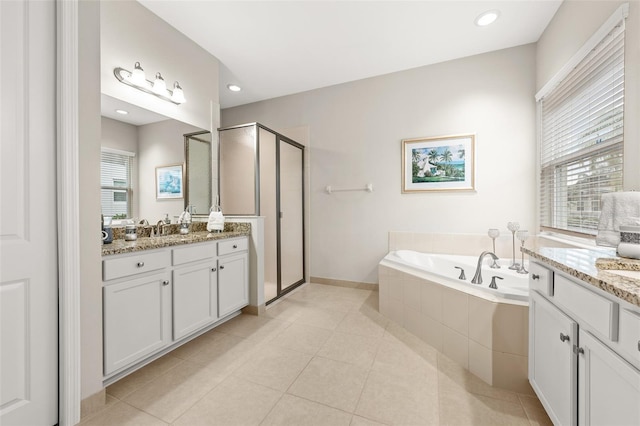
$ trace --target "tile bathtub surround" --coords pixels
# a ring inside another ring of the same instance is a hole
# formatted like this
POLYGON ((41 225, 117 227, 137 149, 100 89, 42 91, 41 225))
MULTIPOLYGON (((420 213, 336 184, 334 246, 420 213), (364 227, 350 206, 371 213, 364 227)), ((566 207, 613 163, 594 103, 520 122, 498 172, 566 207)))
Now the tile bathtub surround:
POLYGON ((528 335, 528 307, 494 302, 443 286, 385 266, 379 266, 380 312, 457 363, 489 384, 522 393, 532 395, 532 390, 527 379, 528 335))
POLYGON ((103 410, 83 419, 81 425, 214 425, 318 425, 465 424, 551 425, 536 397, 490 386, 426 343, 378 312, 378 291, 313 284, 306 284, 267 309, 265 317, 241 315, 108 387, 107 394, 108 403, 103 410))

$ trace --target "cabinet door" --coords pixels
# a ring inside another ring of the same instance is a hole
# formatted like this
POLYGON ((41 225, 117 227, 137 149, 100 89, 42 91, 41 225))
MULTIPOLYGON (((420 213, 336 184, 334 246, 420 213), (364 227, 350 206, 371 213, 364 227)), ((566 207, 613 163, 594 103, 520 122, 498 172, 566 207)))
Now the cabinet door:
POLYGON ((530 315, 529 338, 529 379, 531 384, 554 424, 559 425, 575 425, 577 421, 576 372, 577 372, 576 357, 573 352, 572 345, 576 342, 578 325, 535 291, 531 291, 529 311, 530 315))
POLYGON ((171 332, 170 328, 171 318, 171 297, 169 273, 165 272, 106 286, 103 287, 104 343, 104 374, 107 375, 131 364, 160 349, 171 342, 171 332))
POLYGON ((247 305, 249 300, 248 295, 248 254, 243 254, 225 257, 218 259, 218 288, 219 316, 222 317, 239 309, 247 305))
POLYGON ((579 337, 581 352, 579 356, 578 390, 579 398, 579 425, 640 425, 640 372, 621 358, 589 333, 581 329, 579 337))
POLYGON ((173 272, 173 339, 177 340, 204 326, 208 325, 217 319, 217 275, 215 262, 212 261, 186 267, 176 268, 173 272))

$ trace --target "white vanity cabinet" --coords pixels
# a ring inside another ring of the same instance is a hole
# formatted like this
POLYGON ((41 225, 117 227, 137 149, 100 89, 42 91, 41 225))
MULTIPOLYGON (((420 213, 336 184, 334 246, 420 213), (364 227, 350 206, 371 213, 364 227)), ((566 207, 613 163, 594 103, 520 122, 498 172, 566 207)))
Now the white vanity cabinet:
POLYGON ((619 306, 625 302, 609 295, 601 294, 575 278, 570 278, 541 265, 532 263, 530 278, 531 294, 530 298, 529 381, 555 425, 640 425, 640 372, 634 360, 635 354, 630 356, 619 348, 630 348, 626 341, 634 339, 640 354, 640 315, 637 325, 633 320, 635 314, 640 311, 631 305, 619 306), (621 320, 621 312, 630 314, 625 321, 621 320), (635 337, 620 339, 636 332, 635 337))
POLYGON ((169 351, 205 330, 230 317, 249 303, 248 258, 248 237, 202 242, 133 253, 103 257, 104 373, 106 377, 117 377, 152 356, 169 351))
POLYGON ((137 278, 129 279, 103 287, 104 374, 108 375, 152 354, 171 343, 172 339, 171 327, 171 299, 170 274, 167 270, 137 278))

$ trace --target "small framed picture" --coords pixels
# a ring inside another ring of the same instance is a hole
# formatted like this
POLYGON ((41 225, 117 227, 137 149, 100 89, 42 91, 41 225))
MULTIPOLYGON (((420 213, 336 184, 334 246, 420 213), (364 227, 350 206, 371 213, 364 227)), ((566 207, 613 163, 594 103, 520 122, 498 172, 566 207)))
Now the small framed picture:
POLYGON ((183 172, 183 164, 177 164, 175 165, 156 167, 156 197, 158 200, 165 199, 180 199, 184 197, 183 172))
POLYGON ((402 193, 432 191, 475 190, 474 176, 475 174, 474 165, 475 154, 474 149, 475 135, 471 134, 409 139, 402 140, 402 193))

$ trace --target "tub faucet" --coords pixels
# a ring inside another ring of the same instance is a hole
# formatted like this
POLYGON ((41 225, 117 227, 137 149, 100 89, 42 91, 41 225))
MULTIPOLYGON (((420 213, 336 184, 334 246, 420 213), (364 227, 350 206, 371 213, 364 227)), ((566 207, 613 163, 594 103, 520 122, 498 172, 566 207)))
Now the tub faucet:
POLYGON ((472 284, 482 284, 482 279, 481 272, 482 264, 483 260, 486 255, 490 255, 495 261, 499 260, 499 259, 493 252, 487 251, 485 251, 480 254, 477 265, 477 269, 476 270, 473 278, 471 281, 472 284))

